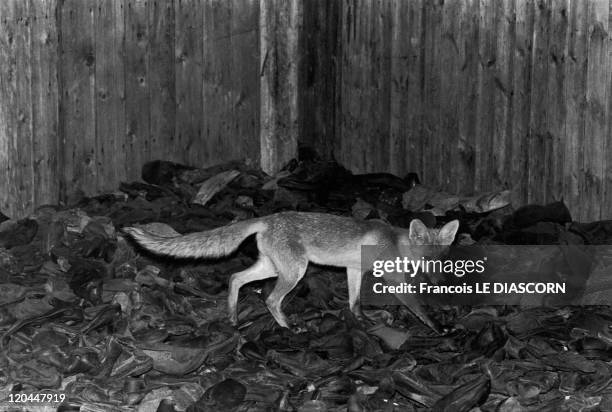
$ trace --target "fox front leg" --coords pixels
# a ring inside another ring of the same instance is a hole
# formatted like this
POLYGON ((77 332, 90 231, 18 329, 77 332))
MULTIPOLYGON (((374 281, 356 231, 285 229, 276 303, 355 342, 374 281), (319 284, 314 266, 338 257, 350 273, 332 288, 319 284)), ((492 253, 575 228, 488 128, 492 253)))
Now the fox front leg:
POLYGON ((354 268, 348 267, 347 270, 348 298, 349 296, 349 307, 352 313, 359 319, 363 319, 363 313, 360 306, 360 295, 362 279, 362 273, 360 268, 354 268))

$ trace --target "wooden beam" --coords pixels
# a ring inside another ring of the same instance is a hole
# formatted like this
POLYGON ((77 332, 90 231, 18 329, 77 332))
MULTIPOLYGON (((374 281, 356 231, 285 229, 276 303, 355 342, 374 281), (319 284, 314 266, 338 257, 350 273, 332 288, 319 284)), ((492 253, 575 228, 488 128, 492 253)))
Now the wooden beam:
POLYGON ((29 4, 31 20, 30 24, 31 42, 30 54, 31 62, 32 130, 33 194, 33 207, 45 204, 57 204, 59 200, 61 171, 60 153, 62 149, 59 132, 59 104, 58 67, 58 25, 56 14, 58 5, 56 0, 44 1, 30 0, 29 4))
POLYGON ((261 124, 260 134, 261 148, 261 166, 264 171, 271 174, 281 169, 284 164, 297 155, 299 127, 298 120, 298 42, 302 16, 302 2, 298 0, 262 0, 260 4, 260 54, 261 70, 260 74, 261 124))

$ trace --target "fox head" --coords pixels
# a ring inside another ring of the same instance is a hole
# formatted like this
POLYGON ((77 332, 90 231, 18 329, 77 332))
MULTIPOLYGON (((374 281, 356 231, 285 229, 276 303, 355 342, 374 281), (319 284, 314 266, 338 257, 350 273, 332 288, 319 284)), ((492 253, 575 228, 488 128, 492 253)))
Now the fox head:
POLYGON ((424 225, 418 218, 411 221, 409 228, 409 241, 415 245, 433 245, 448 246, 453 242, 459 226, 459 220, 454 220, 448 223, 439 229, 431 229, 424 225))
POLYGON ((437 257, 445 253, 448 248, 453 242, 459 226, 459 220, 454 220, 448 223, 439 229, 429 228, 419 219, 413 219, 410 224, 409 229, 405 231, 400 242, 400 251, 406 256, 411 256, 415 258, 432 258, 437 257))

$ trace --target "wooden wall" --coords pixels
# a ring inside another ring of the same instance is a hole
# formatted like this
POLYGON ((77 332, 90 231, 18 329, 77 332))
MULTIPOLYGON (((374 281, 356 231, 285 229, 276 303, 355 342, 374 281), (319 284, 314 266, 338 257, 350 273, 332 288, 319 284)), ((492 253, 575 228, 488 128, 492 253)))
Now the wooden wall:
POLYGON ((26 214, 35 205, 58 202, 79 189, 89 194, 115 189, 120 181, 137 179, 143 162, 160 158, 201 166, 236 158, 246 158, 256 163, 265 158, 267 170, 277 168, 295 149, 297 140, 335 158, 354 171, 418 172, 424 183, 462 194, 512 187, 517 205, 564 198, 577 220, 612 218, 612 46, 609 30, 612 0, 307 0, 0 0, 0 180, 0 211, 15 216, 26 214))
POLYGON ((338 129, 335 145, 335 156, 354 171, 389 171, 400 174, 416 170, 425 183, 450 191, 467 193, 513 187, 516 204, 540 203, 563 198, 577 220, 612 218, 612 45, 610 31, 612 4, 609 0, 454 0, 438 1, 416 0, 341 0, 340 23, 340 66, 338 72, 340 103, 337 108, 338 129))
POLYGON ((0 210, 12 216, 23 216, 35 205, 55 203, 79 190, 89 194, 115 190, 120 181, 139 179, 141 165, 148 160, 163 159, 204 166, 224 160, 242 158, 259 162, 259 72, 260 60, 259 37, 259 0, 2 0, 0 4, 0 166, 0 210))

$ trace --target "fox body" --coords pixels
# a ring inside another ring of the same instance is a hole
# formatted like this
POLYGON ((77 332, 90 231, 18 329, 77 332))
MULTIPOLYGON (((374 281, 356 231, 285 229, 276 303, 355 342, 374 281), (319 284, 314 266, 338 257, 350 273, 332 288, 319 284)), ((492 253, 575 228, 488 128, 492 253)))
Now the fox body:
MULTIPOLYGON (((383 245, 399 253, 411 252, 417 256, 435 256, 453 242, 458 226, 458 221, 452 221, 439 230, 427 228, 420 220, 412 220, 409 229, 394 227, 380 221, 362 221, 351 218, 321 213, 282 212, 217 228, 207 231, 172 237, 158 236, 138 228, 123 228, 142 247, 157 254, 182 258, 216 258, 230 255, 248 237, 255 234, 260 256, 254 265, 231 276, 230 280, 228 302, 230 321, 237 324, 237 305, 239 289, 246 283, 267 278, 278 277, 275 287, 265 301, 276 322, 283 327, 289 327, 287 320, 281 309, 282 300, 298 283, 305 273, 309 262, 347 268, 349 305, 352 312, 360 318, 359 298, 362 278, 361 265, 361 245, 383 245)), ((436 327, 413 295, 398 295, 399 299, 423 322, 434 329, 436 327)))

